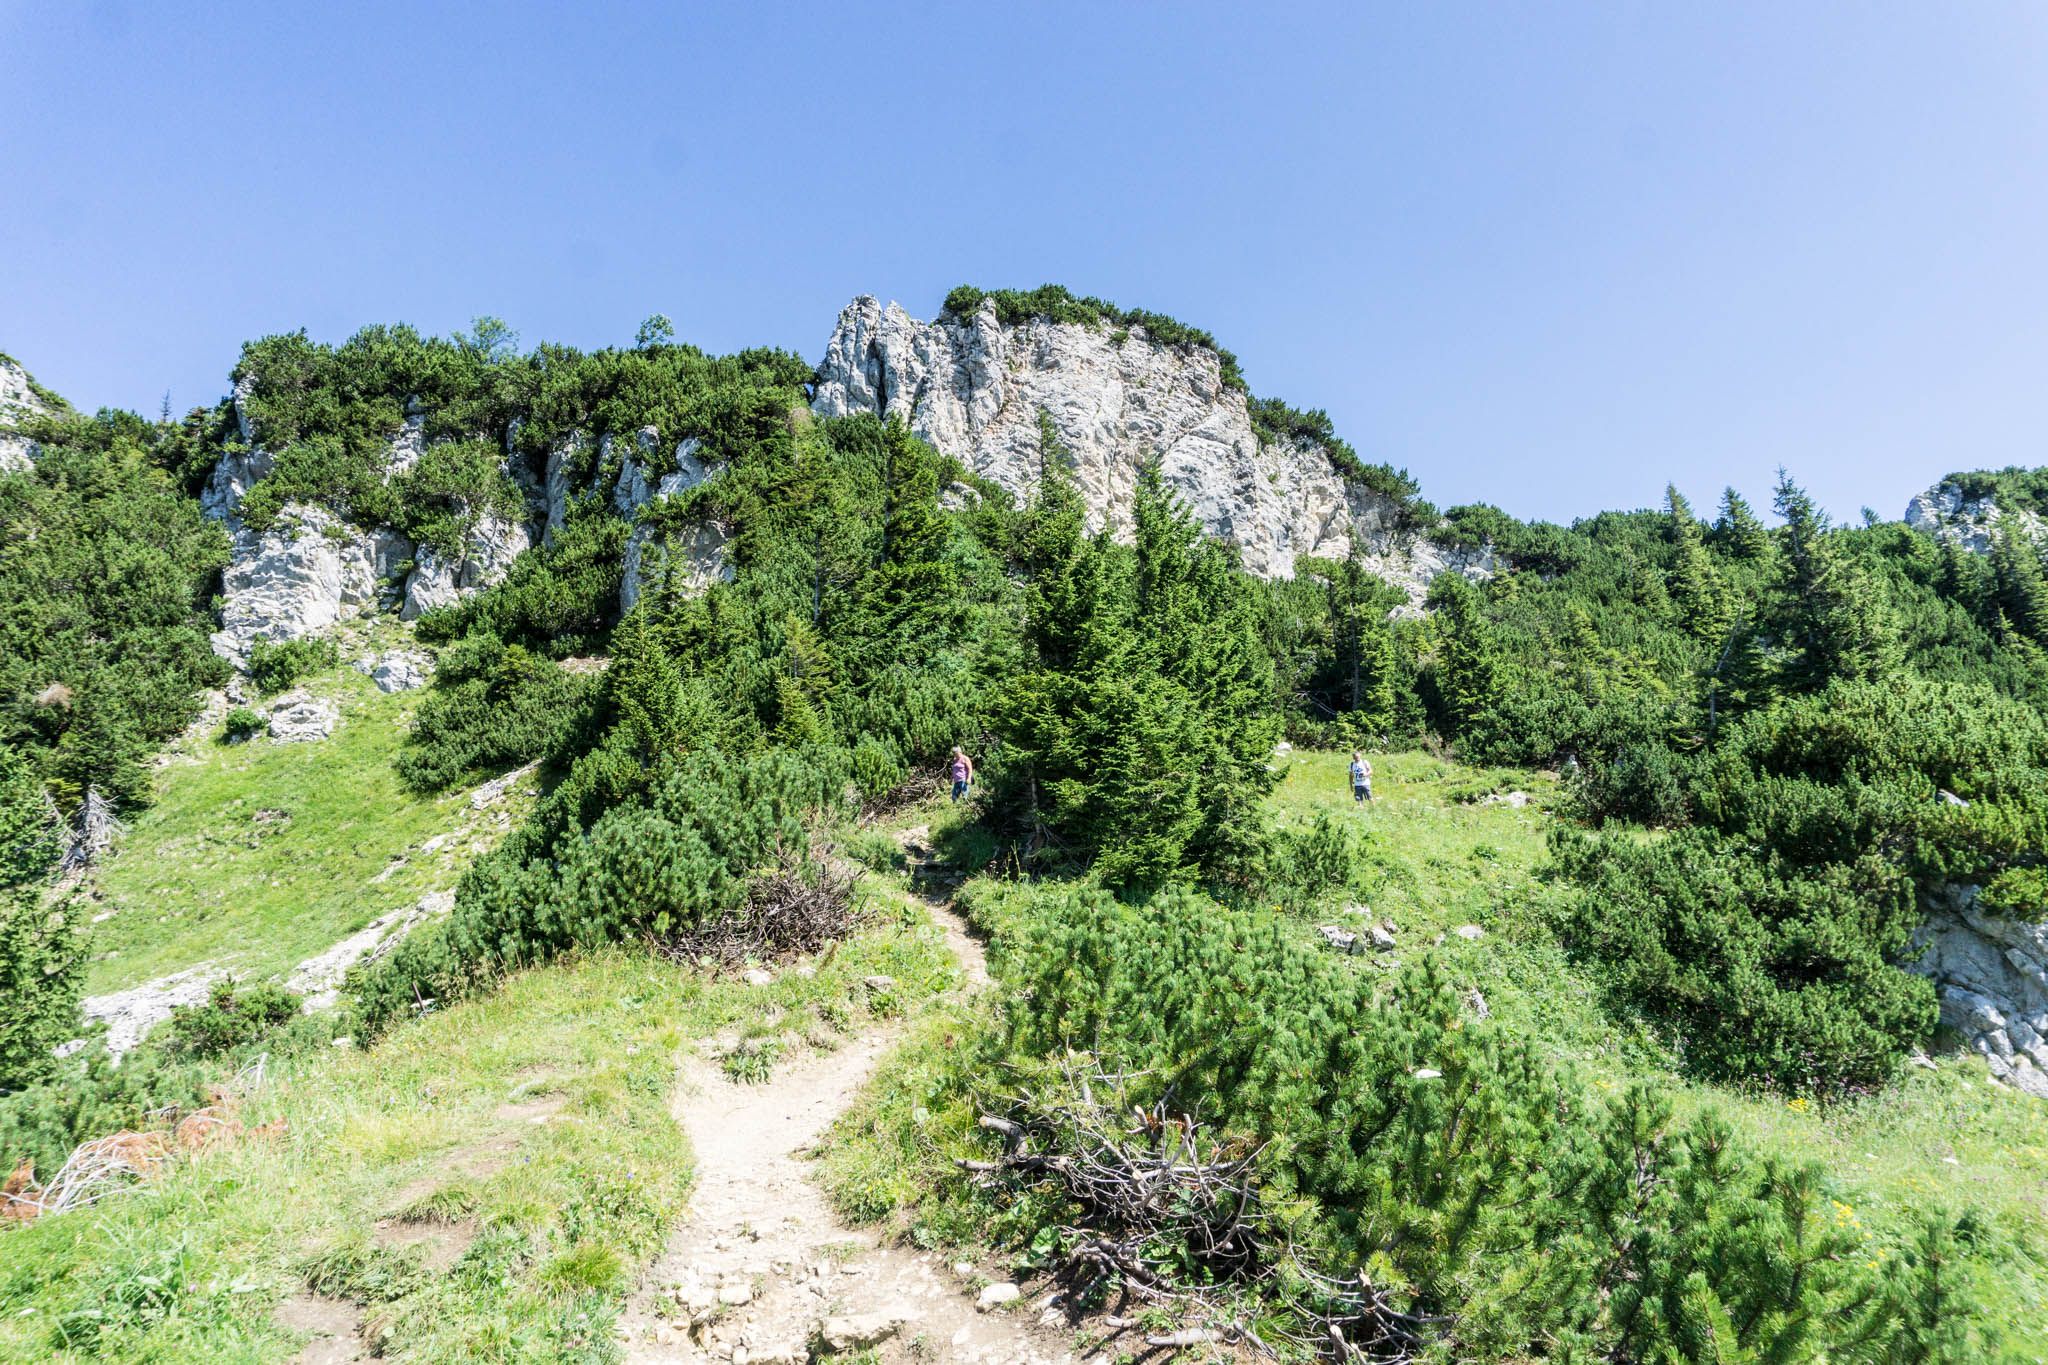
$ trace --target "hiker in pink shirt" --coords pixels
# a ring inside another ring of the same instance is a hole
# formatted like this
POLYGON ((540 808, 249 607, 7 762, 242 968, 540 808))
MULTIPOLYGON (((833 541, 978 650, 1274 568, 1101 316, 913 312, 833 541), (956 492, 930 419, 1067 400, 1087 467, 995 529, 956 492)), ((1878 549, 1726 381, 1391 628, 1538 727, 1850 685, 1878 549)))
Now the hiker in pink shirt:
POLYGON ((973 764, 962 748, 955 745, 951 757, 952 799, 957 802, 963 799, 969 790, 973 775, 973 764))

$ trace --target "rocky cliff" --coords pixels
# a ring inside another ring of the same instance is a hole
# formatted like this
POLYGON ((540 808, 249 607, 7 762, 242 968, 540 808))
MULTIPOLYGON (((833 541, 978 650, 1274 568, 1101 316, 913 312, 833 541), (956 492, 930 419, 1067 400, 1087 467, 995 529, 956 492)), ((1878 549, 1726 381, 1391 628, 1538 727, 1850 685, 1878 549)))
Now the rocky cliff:
POLYGON ((1903 516, 1906 523, 1911 528, 1974 553, 1989 554, 2001 529, 2008 527, 2040 540, 2048 536, 2048 521, 2028 509, 2005 509, 1990 495, 1972 497, 1953 476, 1911 498, 1903 516))
POLYGON ((62 410, 61 405, 37 385, 23 367, 5 354, 0 352, 0 472, 24 469, 34 460, 38 448, 36 442, 15 428, 41 416, 54 415, 62 410))
MULTIPOLYGON (((1401 502, 1365 486, 1350 455, 1305 438, 1272 439, 1258 429, 1244 390, 1228 380, 1219 352, 1204 344, 1155 342, 1143 324, 1115 328, 1043 319, 1005 324, 989 299, 969 318, 920 322, 864 296, 842 311, 817 374, 813 410, 826 417, 866 412, 902 417, 917 434, 1022 500, 1041 478, 1040 413, 1046 414, 1067 449, 1095 525, 1119 529, 1127 520, 1139 471, 1152 461, 1208 531, 1237 545, 1249 570, 1267 576, 1289 576, 1306 555, 1344 557, 1356 542, 1370 570, 1405 588, 1418 604, 1429 580, 1447 569, 1482 577, 1493 569, 1490 553, 1449 551, 1418 533, 1401 502)), ((243 374, 233 399, 240 440, 224 451, 201 495, 202 508, 235 536, 216 651, 240 665, 257 638, 278 642, 313 634, 368 609, 389 607, 408 619, 502 579, 520 553, 558 533, 572 498, 594 498, 634 524, 625 552, 622 606, 630 607, 653 580, 693 589, 728 575, 725 529, 708 520, 658 516, 649 509, 717 475, 699 459, 697 443, 649 428, 593 442, 579 430, 531 466, 512 435, 505 442, 505 469, 527 497, 523 516, 481 516, 454 557, 442 557, 390 527, 354 527, 326 508, 292 502, 263 530, 240 523, 241 499, 274 468, 251 412, 258 376, 243 374)), ((427 414, 410 405, 383 458, 387 480, 409 468, 427 450, 427 414)))
POLYGON ((1934 980, 1940 1000, 1942 1021, 1984 1057, 1993 1075, 2030 1093, 2048 1098, 2048 926, 2005 918, 1981 908, 1976 887, 1952 887, 1932 906, 1915 942, 1918 959, 1913 969, 1934 980))
POLYGON ((1015 326, 1002 322, 993 299, 984 299, 972 317, 917 322, 900 307, 863 295, 843 309, 818 374, 813 408, 821 417, 866 412, 902 418, 916 434, 1020 499, 1028 497, 1041 475, 1040 413, 1047 415, 1069 454, 1095 526, 1116 528, 1127 520, 1139 471, 1150 460, 1210 533, 1237 544, 1247 568, 1266 577, 1289 576, 1304 556, 1343 557, 1355 539, 1373 571, 1408 588, 1416 599, 1431 577, 1448 568, 1482 574, 1492 569, 1488 556, 1450 553, 1403 526, 1399 502, 1368 489, 1340 466, 1349 458, 1308 440, 1270 441, 1255 428, 1245 392, 1226 382, 1218 352, 1197 344, 1155 345, 1143 326, 1115 327, 1036 319, 1015 326))

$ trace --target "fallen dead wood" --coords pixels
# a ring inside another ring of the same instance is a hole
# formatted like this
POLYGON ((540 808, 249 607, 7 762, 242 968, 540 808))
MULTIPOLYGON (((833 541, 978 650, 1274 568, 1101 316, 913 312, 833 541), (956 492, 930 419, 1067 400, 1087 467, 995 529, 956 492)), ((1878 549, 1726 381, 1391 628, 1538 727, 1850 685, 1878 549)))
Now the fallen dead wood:
POLYGON ((812 862, 786 848, 778 848, 775 867, 752 878, 740 908, 654 945, 666 958, 690 965, 733 970, 754 962, 816 954, 851 933, 863 918, 853 896, 858 873, 829 854, 812 862))
POLYGON ((1327 1275, 1301 1258, 1285 1221, 1265 1205, 1256 1167, 1261 1148, 1211 1138, 1194 1116, 1175 1108, 1171 1089, 1147 1104, 1132 1103, 1128 1076, 1069 1071, 1048 1091, 1020 1096, 1008 1115, 984 1114, 978 1122, 1004 1149, 992 1159, 956 1162, 979 1183, 1020 1188, 1049 1185, 1081 1211, 1076 1223, 1058 1228, 1063 1258, 1057 1270, 1079 1299, 1112 1285, 1126 1295, 1195 1318, 1194 1325, 1146 1336, 1147 1344, 1162 1348, 1242 1343, 1270 1356, 1275 1350, 1249 1326, 1248 1302, 1283 1305, 1281 1339, 1300 1350, 1366 1365, 1406 1365, 1422 1355, 1430 1328, 1444 1321, 1409 1310, 1361 1271, 1347 1277, 1327 1275))

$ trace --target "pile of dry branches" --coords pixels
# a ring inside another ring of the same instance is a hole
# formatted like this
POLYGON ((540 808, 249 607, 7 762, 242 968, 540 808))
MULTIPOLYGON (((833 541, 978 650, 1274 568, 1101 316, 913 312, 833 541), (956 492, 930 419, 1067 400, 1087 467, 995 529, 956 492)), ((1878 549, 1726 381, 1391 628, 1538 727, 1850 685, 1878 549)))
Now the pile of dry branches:
POLYGON ((151 1112, 149 1119, 166 1126, 117 1132, 78 1144, 56 1174, 45 1182, 36 1182, 33 1163, 25 1159, 0 1186, 0 1220, 23 1222, 92 1205, 106 1195, 156 1175, 174 1156, 202 1151, 247 1137, 272 1138, 285 1132, 285 1120, 278 1119, 255 1128, 246 1128, 240 1118, 241 1095, 262 1083, 267 1053, 223 1087, 216 1087, 207 1106, 188 1112, 173 1108, 151 1112))
POLYGON ((862 917, 853 895, 858 872, 829 855, 813 863, 783 847, 773 868, 753 876, 741 907, 657 945, 658 950, 673 960, 691 965, 735 969, 752 962, 814 954, 850 934, 862 917))
POLYGON ((1059 1228, 1066 1257, 1057 1274, 1080 1296, 1112 1283, 1139 1300, 1188 1312, 1199 1325, 1146 1338, 1152 1346, 1183 1346, 1206 1342, 1245 1343, 1268 1355, 1275 1352, 1248 1324, 1244 1303, 1255 1298, 1285 1306, 1278 1336, 1300 1349, 1365 1365, 1404 1365, 1420 1356, 1431 1320, 1399 1308, 1392 1295, 1360 1273, 1348 1278, 1329 1277, 1303 1261, 1285 1222, 1264 1204, 1255 1166, 1260 1149, 1210 1140, 1194 1117, 1176 1109, 1171 1091, 1147 1105, 1130 1102, 1127 1077, 1070 1072, 1049 1094, 1023 1095, 1007 1116, 983 1115, 980 1126, 1001 1138, 1004 1150, 995 1160, 958 1162, 980 1182, 1018 1188, 1050 1186, 1082 1212, 1078 1223, 1059 1228))

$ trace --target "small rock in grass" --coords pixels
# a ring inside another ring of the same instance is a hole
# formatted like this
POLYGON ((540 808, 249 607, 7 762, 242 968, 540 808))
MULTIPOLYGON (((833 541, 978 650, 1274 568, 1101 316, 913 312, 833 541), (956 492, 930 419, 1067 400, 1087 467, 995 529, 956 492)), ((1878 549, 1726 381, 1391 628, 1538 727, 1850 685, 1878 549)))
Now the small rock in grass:
POLYGON ((774 978, 770 972, 760 968, 750 968, 743 975, 743 979, 748 985, 758 987, 770 985, 774 978))
POLYGON ((996 1307, 1013 1302, 1021 1297, 1021 1289, 1014 1283, 1003 1282, 989 1285, 982 1289, 978 1297, 977 1306, 981 1311, 987 1311, 996 1307))
POLYGON ((1455 932, 1460 938, 1468 940, 1477 940, 1483 937, 1485 931, 1480 926, 1473 924, 1465 924, 1457 927, 1455 932))
POLYGON ((865 977, 862 982, 868 990, 878 993, 884 992, 894 989, 896 983, 892 977, 882 974, 874 974, 865 977))

